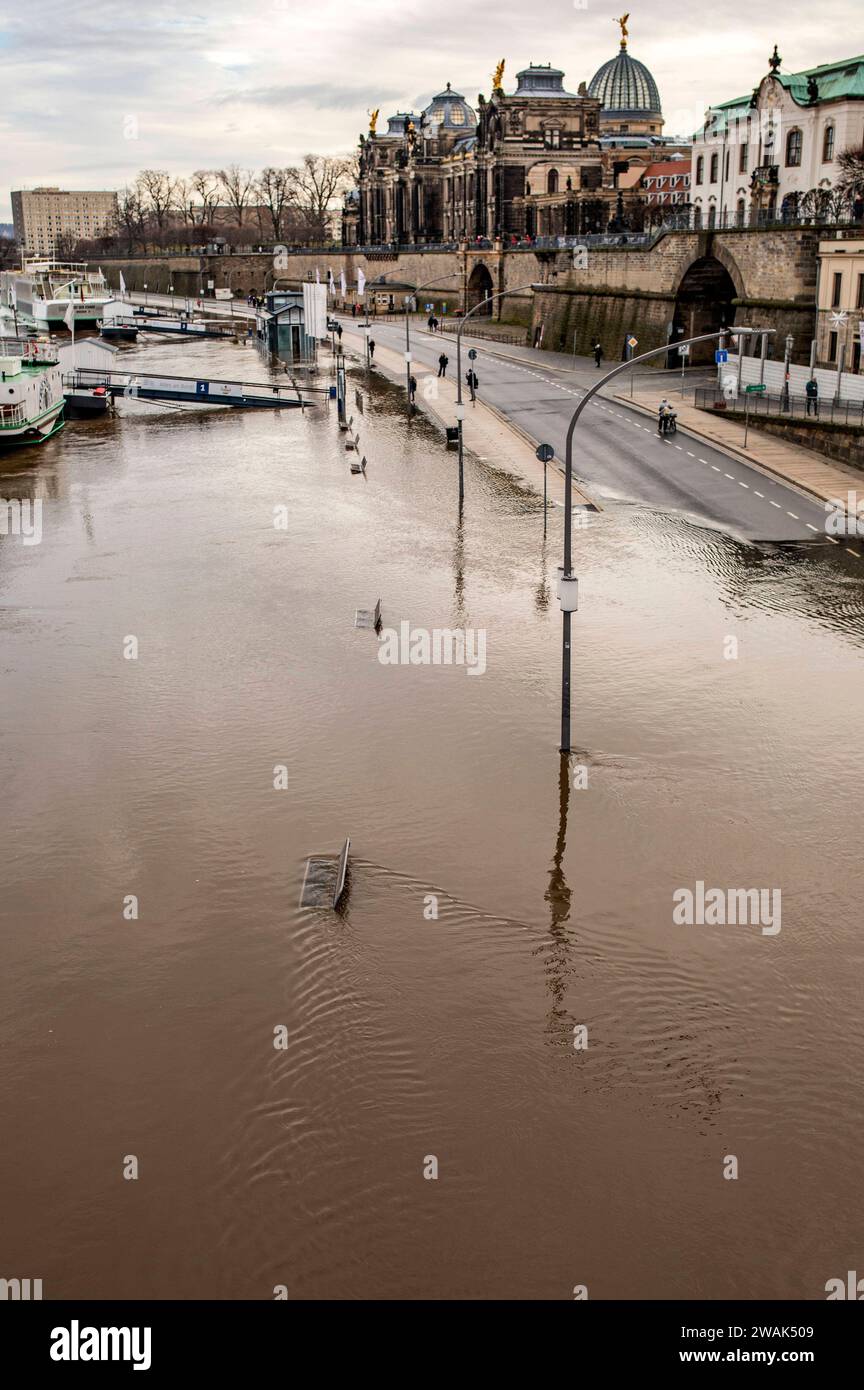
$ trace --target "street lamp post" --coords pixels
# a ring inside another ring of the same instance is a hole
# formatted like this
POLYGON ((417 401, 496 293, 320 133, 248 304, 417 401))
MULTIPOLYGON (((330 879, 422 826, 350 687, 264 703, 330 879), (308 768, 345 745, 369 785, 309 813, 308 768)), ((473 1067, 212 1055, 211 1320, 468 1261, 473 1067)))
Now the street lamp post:
MULTIPOLYGON (((565 460, 564 547, 563 567, 559 589, 563 616, 562 662, 561 739, 560 751, 564 754, 571 752, 571 710, 570 706, 571 666, 571 614, 575 609, 575 599, 568 596, 575 591, 575 580, 572 574, 572 487, 573 441, 576 424, 590 400, 611 380, 637 364, 662 355, 667 351, 665 345, 618 365, 590 388, 579 402, 570 421, 566 438, 565 460)), ((701 335, 683 341, 687 346, 710 341, 724 342, 728 329, 718 332, 701 335)), ((773 333, 774 329, 735 329, 741 335, 765 335, 773 333)))
POLYGON ((144 293, 144 302, 146 307, 148 301, 147 298, 147 292, 148 286, 146 281, 143 285, 144 293))
MULTIPOLYGON (((406 385, 408 400, 408 413, 411 414, 411 368, 412 358, 410 338, 410 324, 408 306, 408 296, 405 296, 405 313, 406 345, 405 351, 406 371, 406 385)), ((458 278, 462 272, 458 271, 439 276, 430 280, 414 286, 414 294, 418 295, 421 290, 448 278, 458 278)))
POLYGON ((463 431, 464 409, 462 395, 461 348, 462 334, 468 319, 485 307, 504 297, 522 292, 533 288, 537 280, 497 293, 479 301, 477 305, 463 315, 459 322, 456 335, 457 343, 457 406, 456 415, 458 430, 459 503, 461 509, 464 497, 464 476, 463 431))

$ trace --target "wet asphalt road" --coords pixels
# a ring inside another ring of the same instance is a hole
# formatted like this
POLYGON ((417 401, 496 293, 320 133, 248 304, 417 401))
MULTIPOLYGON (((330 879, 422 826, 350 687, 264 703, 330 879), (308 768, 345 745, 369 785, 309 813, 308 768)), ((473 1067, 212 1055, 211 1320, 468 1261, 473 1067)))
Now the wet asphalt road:
MULTIPOLYGON (((672 511, 745 540, 827 546, 835 543, 825 534, 826 511, 822 505, 788 485, 682 431, 673 440, 659 439, 653 420, 609 397, 591 402, 577 427, 574 452, 574 475, 599 499, 617 499, 672 511)), ((562 460, 568 423, 594 365, 584 363, 574 371, 520 358, 519 349, 496 348, 486 340, 477 340, 474 366, 479 378, 479 396, 537 440, 550 443, 562 460)), ((412 353, 427 366, 436 364, 443 347, 449 358, 448 375, 456 376, 455 340, 415 329, 411 333, 412 353)), ((374 323, 374 342, 403 353, 405 340, 402 324, 374 323)), ((359 339, 359 324, 344 318, 346 348, 351 348, 359 339)), ((658 401, 669 388, 667 379, 658 375, 658 401)), ((463 373, 467 370, 467 339, 463 341, 463 373)))

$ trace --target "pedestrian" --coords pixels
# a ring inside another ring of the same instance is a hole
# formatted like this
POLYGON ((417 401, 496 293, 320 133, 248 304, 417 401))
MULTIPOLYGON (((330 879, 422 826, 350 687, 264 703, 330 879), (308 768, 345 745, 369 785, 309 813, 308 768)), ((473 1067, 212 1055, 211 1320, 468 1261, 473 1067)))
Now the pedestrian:
POLYGON ((356 318, 357 307, 356 302, 352 302, 351 308, 352 320, 356 318))
POLYGON ((337 323, 335 331, 340 342, 343 334, 343 328, 341 323, 337 323))
POLYGON ((593 349, 597 368, 600 368, 602 359, 604 355, 601 343, 598 340, 595 344, 593 349))
POLYGON ((472 367, 466 374, 466 379, 470 392, 471 399, 473 402, 476 398, 476 393, 479 382, 476 374, 472 367))
POLYGON ((427 322, 427 327, 430 332, 434 332, 434 326, 435 322, 434 315, 430 313, 427 322))
POLYGON ((368 344, 369 354, 369 358, 370 364, 374 357, 374 353, 376 344, 375 344, 374 340, 370 337, 368 344))
POLYGON ((438 372, 437 374, 439 378, 446 376, 446 371, 449 360, 447 356, 442 352, 438 360, 438 372))
POLYGON ((409 402, 413 405, 415 401, 417 386, 416 378, 411 374, 409 377, 409 402))
POLYGON ((806 412, 807 416, 814 415, 818 418, 819 410, 818 384, 814 377, 807 381, 805 388, 806 396, 806 412))

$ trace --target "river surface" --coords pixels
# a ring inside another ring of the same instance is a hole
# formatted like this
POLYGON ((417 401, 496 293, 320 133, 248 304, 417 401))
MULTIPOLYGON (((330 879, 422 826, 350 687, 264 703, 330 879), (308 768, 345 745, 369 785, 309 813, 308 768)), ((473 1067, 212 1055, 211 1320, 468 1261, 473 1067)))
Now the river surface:
MULTIPOLYGON (((123 403, 113 421, 72 423, 51 443, 0 467, 0 496, 44 499, 41 544, 0 536, 0 802, 2 1276, 43 1278, 45 1298, 270 1299, 281 1285, 291 1299, 571 1299, 578 1284, 593 1298, 825 1298, 825 1281, 861 1267, 862 801, 864 794, 864 568, 838 548, 756 548, 640 506, 611 503, 574 539, 582 608, 574 620, 574 734, 579 750, 563 768, 558 746, 561 621, 554 593, 563 515, 557 509, 544 544, 539 499, 490 463, 467 460, 465 517, 457 522, 455 457, 421 416, 407 429, 399 391, 357 369, 366 412, 353 407, 368 477, 352 476, 330 403, 306 412, 200 412, 123 403), (487 669, 381 664, 375 634, 353 624, 380 596, 385 626, 485 630, 487 669), (675 925, 672 894, 700 880, 710 887, 782 889, 782 931, 768 936, 757 925, 675 925), (338 912, 299 907, 307 855, 337 853, 351 835, 349 889, 338 912)), ((157 343, 124 353, 123 365, 262 380, 268 373, 251 347, 157 343)))

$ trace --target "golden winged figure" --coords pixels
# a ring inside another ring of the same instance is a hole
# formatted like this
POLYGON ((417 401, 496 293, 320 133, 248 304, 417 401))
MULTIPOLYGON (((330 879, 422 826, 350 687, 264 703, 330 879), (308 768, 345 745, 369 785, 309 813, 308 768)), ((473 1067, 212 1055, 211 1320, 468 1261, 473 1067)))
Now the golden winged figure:
POLYGON ((492 81, 493 91, 498 91, 501 87, 505 66, 505 60, 500 60, 496 67, 492 81))
POLYGON ((622 46, 626 48, 626 43, 629 33, 627 25, 630 15, 628 12, 620 18, 613 21, 620 26, 622 35, 622 46))
POLYGON ((375 110, 367 113, 369 116, 369 135, 376 135, 376 127, 379 114, 380 108, 375 108, 375 110))

